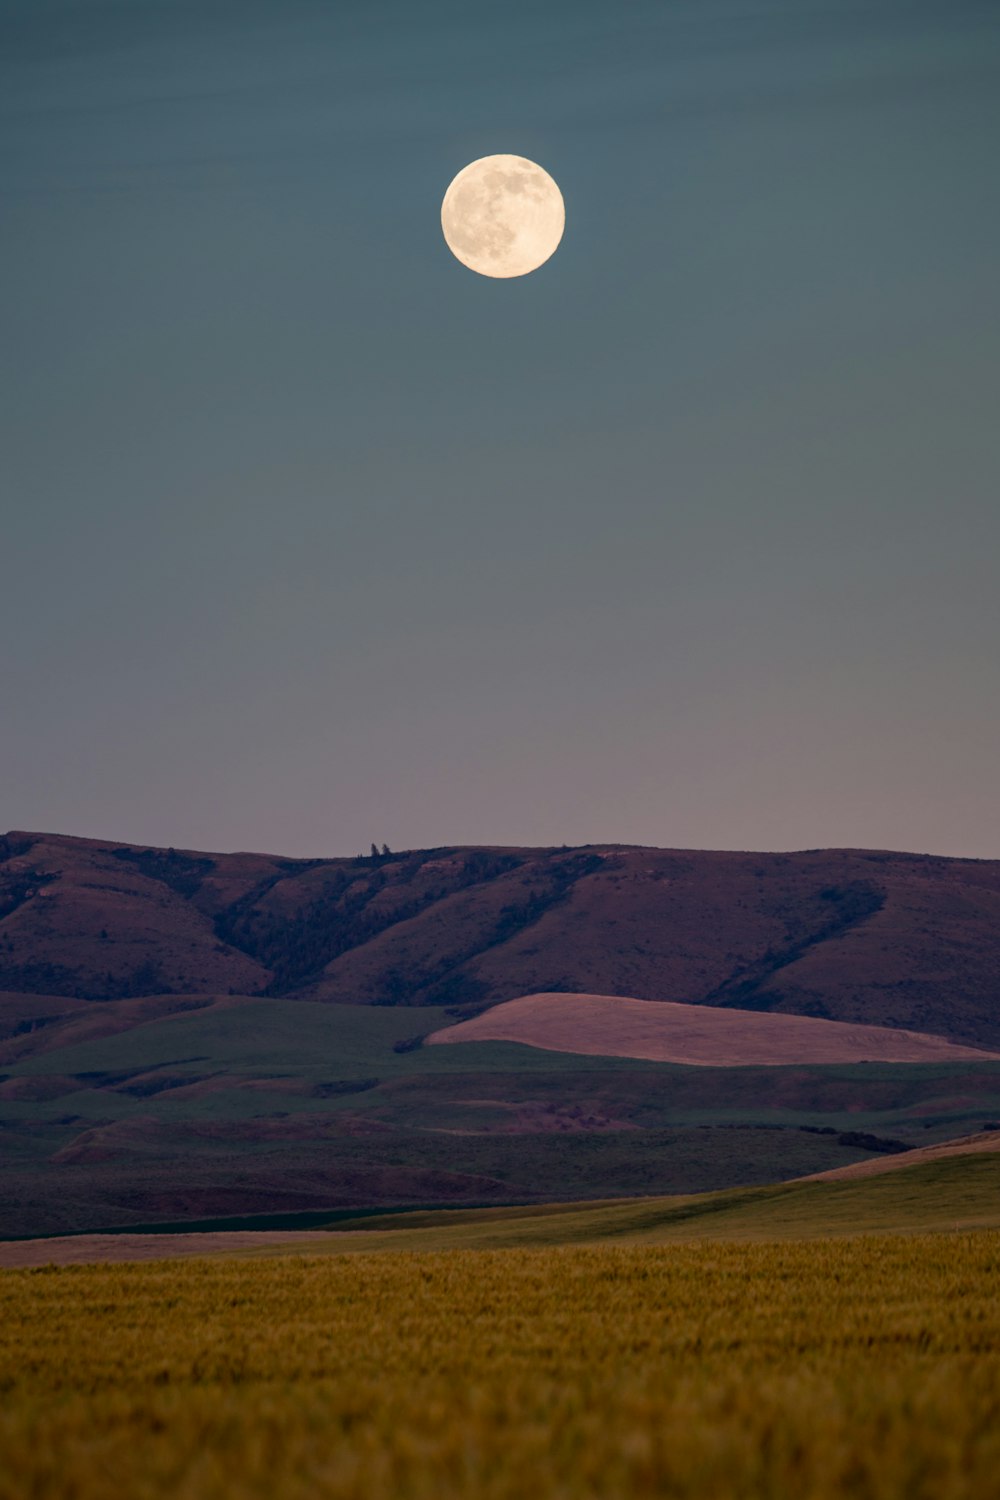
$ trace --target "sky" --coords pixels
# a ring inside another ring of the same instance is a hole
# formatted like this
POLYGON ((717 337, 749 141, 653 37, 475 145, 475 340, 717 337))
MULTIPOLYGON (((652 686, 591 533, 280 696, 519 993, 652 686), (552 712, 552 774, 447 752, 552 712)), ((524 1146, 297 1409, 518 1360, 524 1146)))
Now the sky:
POLYGON ((182 847, 312 856, 456 844, 636 843, 693 848, 879 847, 1000 858, 1000 6, 991 0, 20 0, 0 3, 0 825, 182 847), (559 182, 568 215, 561 248, 533 275, 492 281, 458 264, 442 241, 439 204, 452 177, 470 160, 501 151, 535 159, 559 182))

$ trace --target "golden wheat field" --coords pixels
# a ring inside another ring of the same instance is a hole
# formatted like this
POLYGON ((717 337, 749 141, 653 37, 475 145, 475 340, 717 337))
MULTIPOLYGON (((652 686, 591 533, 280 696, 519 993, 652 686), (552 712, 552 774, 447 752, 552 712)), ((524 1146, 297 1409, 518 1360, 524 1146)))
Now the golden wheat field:
POLYGON ((893 1500, 994 1500, 1000 1465, 1000 1234, 983 1232, 780 1244, 711 1244, 207 1260, 11 1271, 0 1274, 0 1500, 222 1500, 381 1499, 641 1497, 893 1500))

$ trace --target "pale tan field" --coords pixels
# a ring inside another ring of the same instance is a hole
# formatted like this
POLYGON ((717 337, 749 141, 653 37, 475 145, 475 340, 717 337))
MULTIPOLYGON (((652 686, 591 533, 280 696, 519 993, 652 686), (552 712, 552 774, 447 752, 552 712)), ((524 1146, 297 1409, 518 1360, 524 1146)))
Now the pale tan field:
POLYGON ((319 1237, 325 1245, 334 1237, 329 1234, 317 1235, 316 1231, 261 1231, 227 1230, 210 1232, 138 1234, 85 1234, 0 1242, 0 1268, 21 1268, 51 1265, 67 1266, 100 1263, 126 1262, 208 1256, 223 1253, 233 1254, 282 1245, 290 1249, 315 1243, 319 1237))
POLYGON ((881 1156, 812 1174, 797 1180, 802 1181, 824 1181, 847 1180, 880 1175, 928 1162, 934 1162, 953 1156, 1000 1152, 1000 1131, 989 1130, 893 1155, 881 1156))
POLYGON ((999 1061, 999 1055, 916 1032, 781 1014, 589 994, 539 993, 504 1002, 473 1018, 434 1033, 425 1040, 431 1044, 505 1040, 557 1052, 637 1058, 695 1066, 790 1065, 878 1062, 920 1062, 999 1061))

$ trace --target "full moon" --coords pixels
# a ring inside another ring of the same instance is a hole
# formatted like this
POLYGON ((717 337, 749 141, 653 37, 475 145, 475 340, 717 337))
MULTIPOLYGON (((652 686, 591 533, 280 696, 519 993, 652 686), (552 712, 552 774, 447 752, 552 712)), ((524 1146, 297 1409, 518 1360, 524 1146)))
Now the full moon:
POLYGON ((456 258, 476 273, 495 278, 518 277, 535 270, 551 257, 561 241, 565 223, 564 203, 559 187, 544 169, 528 159, 512 155, 494 155, 475 160, 460 171, 449 186, 442 203, 441 218, 445 240, 456 258))

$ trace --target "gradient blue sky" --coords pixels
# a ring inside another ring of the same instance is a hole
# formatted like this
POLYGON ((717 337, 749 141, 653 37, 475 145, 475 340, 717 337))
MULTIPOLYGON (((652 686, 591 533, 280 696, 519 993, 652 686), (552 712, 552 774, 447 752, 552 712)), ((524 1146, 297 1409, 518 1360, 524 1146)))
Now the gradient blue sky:
POLYGON ((690 847, 775 848, 863 845, 1000 857, 1000 5, 969 0, 505 0, 0 0, 0 549, 0 824, 182 846, 326 854, 451 843, 637 842, 690 847), (562 248, 536 275, 504 283, 477 277, 451 258, 439 233, 439 200, 459 167, 491 151, 534 157, 560 182, 568 213, 562 248))

